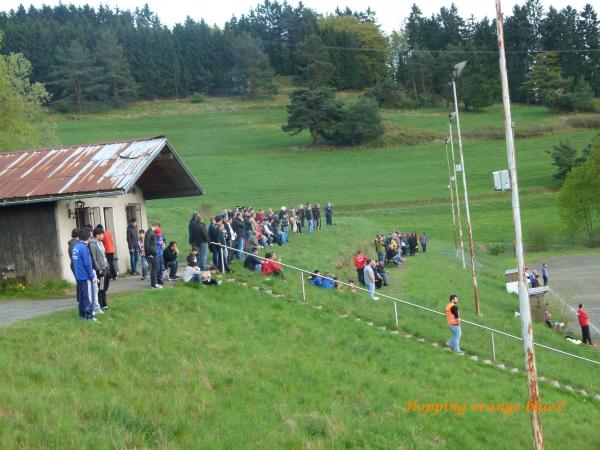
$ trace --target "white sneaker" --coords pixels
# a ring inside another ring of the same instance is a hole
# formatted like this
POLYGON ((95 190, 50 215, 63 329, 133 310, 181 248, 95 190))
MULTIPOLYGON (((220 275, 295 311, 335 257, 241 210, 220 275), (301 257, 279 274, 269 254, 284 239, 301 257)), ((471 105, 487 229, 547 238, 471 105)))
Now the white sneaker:
POLYGON ((99 310, 94 310, 93 314, 95 315, 98 314, 104 314, 104 311, 101 309, 97 309, 99 310))
POLYGON ((376 301, 380 299, 380 298, 375 296, 374 298, 373 296, 373 300, 376 301))

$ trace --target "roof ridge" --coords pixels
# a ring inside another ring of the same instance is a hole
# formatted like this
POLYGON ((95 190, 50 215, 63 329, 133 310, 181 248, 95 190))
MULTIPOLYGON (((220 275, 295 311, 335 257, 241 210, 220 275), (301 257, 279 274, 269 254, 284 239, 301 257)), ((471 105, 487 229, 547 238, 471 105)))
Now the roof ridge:
POLYGON ((142 137, 138 138, 96 143, 80 144, 69 146, 47 147, 30 149, 7 151, 0 151, 0 157, 4 155, 11 155, 27 153, 39 152, 43 152, 57 150, 64 150, 75 149, 81 147, 104 146, 106 145, 131 143, 143 141, 148 141, 158 139, 166 139, 166 135, 156 135, 158 136, 142 137))

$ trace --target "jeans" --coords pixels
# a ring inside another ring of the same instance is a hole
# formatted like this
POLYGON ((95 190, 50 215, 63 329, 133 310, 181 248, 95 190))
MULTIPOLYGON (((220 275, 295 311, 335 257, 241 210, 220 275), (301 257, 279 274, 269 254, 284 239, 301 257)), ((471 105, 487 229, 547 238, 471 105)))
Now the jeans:
POLYGON ((236 259, 241 260, 245 259, 245 257, 243 253, 244 247, 245 242, 243 237, 242 236, 238 236, 236 240, 235 246, 237 251, 236 254, 236 259))
POLYGON ((383 261, 381 262, 385 261, 385 252, 377 252, 378 257, 378 261, 383 261))
POLYGON ((93 311, 97 311, 101 309, 98 298, 99 291, 99 287, 98 283, 93 283, 92 281, 92 307, 93 311))
POLYGON ((156 256, 147 256, 147 259, 151 269, 150 275, 151 281, 151 285, 155 287, 158 283, 158 279, 159 265, 158 260, 156 256))
POLYGON ((159 255, 158 257, 157 255, 157 263, 158 267, 157 280, 158 284, 162 285, 163 283, 164 262, 163 255, 159 255))
POLYGON ((427 243, 425 242, 426 243, 421 243, 422 251, 424 254, 426 251, 427 243))
POLYGON ((314 222, 311 218, 309 221, 308 219, 308 232, 311 233, 314 231, 314 222))
POLYGON ((375 283, 365 282, 365 284, 367 288, 369 293, 369 297, 374 300, 375 298, 375 283))
POLYGON ((87 319, 91 319, 93 316, 93 306, 92 302, 93 298, 93 290, 92 286, 93 282, 90 280, 77 280, 77 289, 79 293, 79 314, 81 318, 87 319))
POLYGON ((204 242, 199 245, 200 252, 199 253, 200 260, 199 258, 199 263, 201 270, 208 270, 207 258, 208 250, 208 242, 204 242))
POLYGON ((332 215, 326 214, 326 225, 332 226, 332 224, 333 226, 332 215))
POLYGON ((461 330, 460 325, 450 325, 447 327, 451 330, 452 334, 452 335, 451 339, 447 342, 447 345, 451 347, 453 351, 458 352, 460 352, 460 344, 461 330))
POLYGON ((388 274, 384 272, 379 274, 382 278, 383 280, 383 284, 384 286, 388 286, 388 274))
POLYGON ((257 272, 261 272, 262 268, 262 264, 260 263, 259 263, 255 265, 255 269, 253 269, 257 272))
POLYGON ((140 255, 141 268, 142 272, 142 277, 145 278, 146 278, 147 274, 147 267, 149 264, 147 259, 146 256, 142 255, 140 255))
POLYGON ((282 230, 279 236, 281 244, 284 244, 289 242, 287 236, 287 232, 286 232, 282 230))
POLYGON ((139 253, 138 249, 133 249, 133 251, 130 251, 130 263, 131 273, 133 274, 137 272, 137 266, 139 257, 139 253))
POLYGON ((174 278, 177 274, 178 265, 178 261, 176 260, 174 261, 172 261, 166 264, 165 268, 168 268, 169 270, 169 276, 170 278, 174 278))

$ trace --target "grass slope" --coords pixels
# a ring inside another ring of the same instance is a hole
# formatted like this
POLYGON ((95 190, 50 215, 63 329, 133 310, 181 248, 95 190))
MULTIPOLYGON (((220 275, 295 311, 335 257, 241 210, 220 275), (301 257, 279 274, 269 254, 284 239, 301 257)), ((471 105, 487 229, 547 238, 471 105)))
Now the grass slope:
MULTIPOLYGON (((11 352, 0 352, 0 448, 261 448, 527 448, 531 442, 526 412, 510 414, 485 412, 441 413, 439 417, 422 416, 407 409, 407 401, 475 403, 524 403, 527 397, 523 377, 481 365, 425 345, 297 304, 282 302, 246 288, 242 293, 237 286, 224 285, 216 289, 178 288, 174 291, 143 293, 114 301, 111 312, 103 317, 100 326, 73 321, 73 312, 66 312, 0 329, 0 339, 11 352)), ((600 443, 589 432, 600 414, 591 401, 542 385, 542 394, 546 402, 564 402, 566 413, 543 413, 547 448, 595 447, 600 443)))

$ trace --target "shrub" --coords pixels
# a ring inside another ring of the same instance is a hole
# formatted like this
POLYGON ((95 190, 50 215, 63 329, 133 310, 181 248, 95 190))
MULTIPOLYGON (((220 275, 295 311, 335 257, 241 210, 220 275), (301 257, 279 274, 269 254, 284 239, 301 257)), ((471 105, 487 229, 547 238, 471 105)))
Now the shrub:
POLYGON ((202 94, 197 92, 193 94, 190 100, 190 101, 192 104, 196 104, 203 103, 206 99, 206 97, 202 94))
POLYGON ((383 136, 384 131, 377 103, 374 99, 362 95, 356 102, 343 105, 339 112, 338 120, 336 120, 333 131, 329 133, 328 140, 337 145, 359 145, 366 142, 375 141, 383 136))
POLYGON ((543 251, 548 248, 549 236, 546 230, 542 227, 536 226, 528 232, 526 241, 529 251, 543 251))

